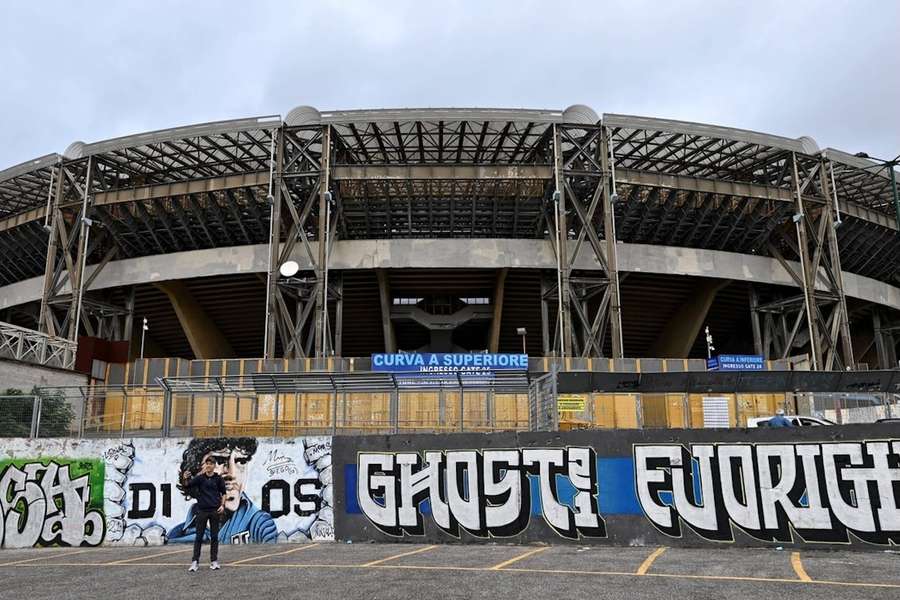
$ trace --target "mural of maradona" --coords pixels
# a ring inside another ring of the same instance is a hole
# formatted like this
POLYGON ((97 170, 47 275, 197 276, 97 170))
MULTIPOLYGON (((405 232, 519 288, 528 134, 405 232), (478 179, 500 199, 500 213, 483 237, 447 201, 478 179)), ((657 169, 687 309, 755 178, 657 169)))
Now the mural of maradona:
MULTIPOLYGON (((186 498, 192 499, 191 489, 185 487, 187 477, 192 477, 200 472, 202 465, 209 456, 215 463, 214 472, 222 477, 226 485, 225 510, 224 521, 219 530, 219 543, 275 543, 278 538, 278 531, 274 520, 270 514, 259 509, 244 491, 249 466, 258 446, 255 438, 244 437, 240 438, 200 438, 191 440, 183 454, 180 469, 182 478, 178 488, 186 498)), ((196 537, 195 516, 197 504, 192 503, 184 522, 172 528, 168 536, 169 543, 192 543, 196 537)), ((207 529, 204 538, 205 542, 209 540, 210 533, 207 529)))

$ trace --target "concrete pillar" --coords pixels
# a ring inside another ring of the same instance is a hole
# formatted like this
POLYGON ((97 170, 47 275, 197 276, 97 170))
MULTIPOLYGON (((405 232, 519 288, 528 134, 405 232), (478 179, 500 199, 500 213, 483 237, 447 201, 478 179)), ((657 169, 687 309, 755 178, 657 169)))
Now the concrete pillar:
POLYGON ((668 324, 652 346, 649 355, 654 358, 684 358, 688 356, 691 348, 705 322, 710 308, 718 291, 728 285, 728 280, 710 279, 699 282, 687 300, 669 320, 668 324))
POLYGON ((498 353, 505 288, 505 282, 508 272, 508 268, 502 268, 498 270, 495 282, 494 298, 492 298, 493 306, 493 315, 490 333, 489 351, 493 353, 498 353))
POLYGON ((168 297, 191 346, 196 359, 233 358, 235 353, 225 337, 199 304, 182 281, 168 281, 155 284, 157 288, 164 292, 168 297))
POLYGON ((387 272, 382 269, 375 269, 379 287, 379 292, 385 353, 393 353, 397 351, 396 344, 396 339, 392 322, 390 317, 391 313, 392 300, 387 272))

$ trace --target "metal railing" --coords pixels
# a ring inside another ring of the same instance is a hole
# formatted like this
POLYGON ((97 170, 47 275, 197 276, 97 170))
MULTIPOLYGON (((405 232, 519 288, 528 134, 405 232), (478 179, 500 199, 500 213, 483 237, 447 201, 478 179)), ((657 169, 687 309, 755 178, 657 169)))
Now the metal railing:
POLYGON ((779 407, 795 415, 822 417, 839 424, 872 422, 883 418, 900 417, 900 392, 806 392, 784 391, 748 392, 727 389, 699 392, 660 392, 616 391, 565 393, 558 390, 552 373, 528 379, 523 374, 490 382, 457 380, 455 384, 404 386, 403 376, 320 373, 269 373, 229 377, 171 378, 146 386, 102 386, 37 389, 38 397, 12 396, 0 413, 0 436, 157 437, 210 437, 232 435, 287 437, 322 434, 380 434, 426 432, 554 431, 576 429, 746 427, 751 420, 771 417, 779 407), (69 406, 69 421, 65 427, 60 426, 61 405, 69 406))
POLYGON ((43 333, 0 321, 0 357, 9 358, 23 362, 65 369, 70 369, 74 368, 77 347, 77 343, 66 339, 48 335, 43 333))

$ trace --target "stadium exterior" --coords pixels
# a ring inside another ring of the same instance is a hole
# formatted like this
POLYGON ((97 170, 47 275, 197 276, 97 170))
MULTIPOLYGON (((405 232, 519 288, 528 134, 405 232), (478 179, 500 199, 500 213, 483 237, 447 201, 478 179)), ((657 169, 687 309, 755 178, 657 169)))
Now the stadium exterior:
POLYGON ((896 367, 900 327, 900 215, 893 167, 830 148, 821 150, 812 138, 794 139, 711 125, 594 112, 576 104, 564 110, 450 109, 320 111, 300 106, 287 114, 189 126, 92 143, 74 142, 62 155, 52 154, 0 171, 0 322, 39 332, 62 344, 93 338, 130 341, 130 355, 197 359, 351 357, 404 350, 520 352, 524 345, 529 355, 582 358, 706 358, 703 327, 709 325, 718 352, 761 354, 771 361, 805 355, 812 371, 896 367), (300 272, 285 278, 279 268, 292 260, 300 272))

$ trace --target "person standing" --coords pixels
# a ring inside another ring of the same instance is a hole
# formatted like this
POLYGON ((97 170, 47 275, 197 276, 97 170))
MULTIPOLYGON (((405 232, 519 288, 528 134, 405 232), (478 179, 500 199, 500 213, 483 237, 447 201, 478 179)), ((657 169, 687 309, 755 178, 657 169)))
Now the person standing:
POLYGON ((776 410, 776 416, 768 420, 768 427, 793 427, 793 423, 785 417, 785 413, 783 409, 780 408, 776 410))
POLYGON ((185 470, 182 474, 185 488, 191 489, 191 495, 195 497, 197 501, 195 516, 196 533, 194 543, 192 561, 189 572, 197 572, 202 544, 208 523, 210 530, 210 569, 215 570, 220 568, 218 561, 219 532, 220 518, 224 513, 226 485, 222 477, 214 472, 216 462, 208 455, 204 461, 202 471, 194 477, 190 478, 190 471, 185 470))

